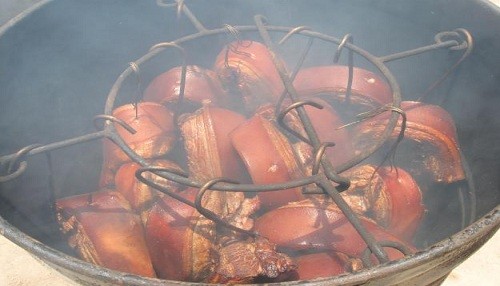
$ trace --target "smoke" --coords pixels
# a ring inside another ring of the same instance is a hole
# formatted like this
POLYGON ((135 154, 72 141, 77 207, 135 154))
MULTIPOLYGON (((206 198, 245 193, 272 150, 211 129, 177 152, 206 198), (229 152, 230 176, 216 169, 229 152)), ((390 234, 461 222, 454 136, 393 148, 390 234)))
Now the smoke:
MULTIPOLYGON (((103 112, 106 95, 120 73, 156 43, 172 40, 197 31, 184 16, 177 20, 174 9, 157 8, 155 1, 53 1, 52 2, 13 28, 0 39, 0 155, 9 154, 24 146, 35 143, 45 144, 93 132, 92 117, 103 112)), ((200 1, 185 1, 190 9, 208 29, 227 25, 254 25, 253 16, 260 13, 267 18, 269 25, 308 26, 315 30, 340 38, 349 33, 353 36, 355 44, 377 56, 381 56, 434 43, 434 34, 442 30, 469 26, 467 22, 455 25, 455 15, 433 1, 200 1), (450 17, 452 24, 443 24, 450 17)), ((500 106, 498 94, 499 73, 483 55, 475 53, 458 73, 432 94, 430 102, 445 101, 445 107, 455 118, 464 152, 473 166, 473 173, 480 182, 478 188, 480 214, 485 213, 498 203, 500 185, 498 177, 500 150, 493 142, 498 142, 499 120, 494 107, 500 106)), ((54 159, 57 182, 61 191, 60 196, 91 191, 95 186, 88 181, 97 182, 98 172, 89 166, 100 166, 100 145, 98 141, 82 148, 69 148, 58 152, 54 159)), ((401 85, 404 100, 415 99, 459 57, 459 53, 441 50, 387 64, 401 85)), ((184 44, 191 62, 210 68, 216 55, 224 44, 233 40, 230 35, 223 35, 184 44)), ((157 74, 180 64, 178 54, 166 52, 157 62, 144 65, 142 77, 145 85, 157 74)), ((316 40, 304 66, 331 64, 336 46, 316 40)), ((21 194, 0 186, 7 200, 26 205, 19 210, 29 216, 38 215, 47 207, 32 200, 16 200, 12 198, 21 194)), ((14 1, 0 0, 0 23, 37 1, 14 1)), ((306 40, 294 36, 283 48, 285 59, 290 60, 305 47, 306 40)), ((124 87, 122 101, 126 102, 135 95, 135 84, 132 77, 124 87)), ((491 42, 486 31, 479 33, 477 50, 483 50, 491 42)), ((374 66, 361 57, 356 55, 354 65, 374 70, 374 66)), ((20 184, 27 189, 20 195, 28 197, 35 187, 20 184)), ((241 36, 259 40, 257 32, 241 36)), ((345 51, 340 63, 345 64, 347 59, 345 51)), ((272 34, 276 41, 284 34, 272 34)), ((31 184, 40 178, 33 174, 31 184)), ((449 234, 438 233, 436 239, 449 234)), ((36 166, 43 170, 45 162, 36 166)))
POLYGON ((24 10, 37 3, 41 1, 39 0, 0 0, 0 25, 4 24, 7 21, 23 11, 24 10))

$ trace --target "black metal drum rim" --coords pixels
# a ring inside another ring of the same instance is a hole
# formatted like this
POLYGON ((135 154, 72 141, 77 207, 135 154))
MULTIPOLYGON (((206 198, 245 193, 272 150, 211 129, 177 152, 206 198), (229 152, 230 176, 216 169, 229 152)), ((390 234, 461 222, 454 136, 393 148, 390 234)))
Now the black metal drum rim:
MULTIPOLYGON (((441 255, 451 248, 455 248, 461 246, 465 246, 468 241, 477 238, 481 238, 481 234, 487 234, 484 238, 483 242, 493 235, 500 225, 499 206, 492 210, 492 211, 469 227, 450 237, 412 256, 403 259, 397 262, 397 267, 390 262, 391 268, 385 264, 372 269, 365 270, 361 272, 337 277, 316 280, 317 285, 329 285, 332 283, 362 283, 377 277, 378 272, 373 275, 372 271, 383 271, 387 270, 384 275, 397 272, 409 268, 414 265, 418 265, 441 255), (408 267, 399 266, 404 264, 408 267)), ((35 255, 52 263, 83 274, 87 274, 91 277, 104 278, 113 283, 126 283, 132 285, 163 285, 167 284, 176 285, 191 285, 191 283, 145 278, 114 271, 79 260, 47 246, 27 235, 0 217, 0 233, 25 249, 32 252, 35 255)), ((7 30, 41 7, 53 1, 51 0, 43 0, 39 4, 27 10, 6 24, 0 27, 0 36, 4 34, 7 30)), ((292 285, 304 283, 304 281, 298 281, 294 282, 287 282, 286 285, 292 285)))
MULTIPOLYGON (((397 261, 391 262, 358 272, 334 277, 322 278, 310 281, 305 280, 270 284, 271 285, 301 285, 305 284, 312 285, 354 285, 366 283, 375 279, 402 272, 423 265, 447 254, 457 249, 469 256, 483 245, 500 227, 500 204, 473 224, 461 231, 415 254, 397 261), (472 248, 470 242, 475 242, 472 248)), ((115 271, 80 260, 50 247, 32 238, 0 217, 0 234, 4 236, 22 248, 50 264, 88 276, 97 278, 109 283, 115 283, 121 285, 210 285, 212 284, 184 282, 141 277, 127 273, 115 271)), ((423 272, 414 272, 415 277, 423 272)), ((456 265, 451 264, 450 270, 456 265)), ((460 264, 457 260, 454 264, 460 264)))
POLYGON ((5 33, 11 28, 16 25, 29 15, 43 7, 49 3, 53 1, 54 0, 41 0, 41 1, 37 3, 23 11, 13 18, 4 24, 0 26, 0 37, 2 37, 4 33, 5 33))

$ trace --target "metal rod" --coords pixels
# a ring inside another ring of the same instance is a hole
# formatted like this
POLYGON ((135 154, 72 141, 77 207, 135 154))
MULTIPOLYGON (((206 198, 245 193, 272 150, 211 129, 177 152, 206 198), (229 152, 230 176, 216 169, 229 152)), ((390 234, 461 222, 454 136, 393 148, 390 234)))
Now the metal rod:
POLYGON ((386 63, 392 61, 401 59, 431 51, 443 48, 449 48, 459 46, 459 43, 455 40, 451 40, 443 42, 442 42, 418 48, 411 50, 401 52, 385 56, 379 57, 378 59, 382 62, 386 63))
MULTIPOLYGON (((310 37, 303 52, 300 55, 296 65, 289 79, 293 82, 294 81, 304 62, 306 57, 310 50, 314 41, 314 38, 310 37)), ((288 92, 286 88, 285 88, 276 103, 275 110, 275 116, 277 117, 280 112, 280 109, 282 104, 286 97, 288 92)), ((298 27, 291 31, 284 37, 282 39, 279 44, 282 44, 292 35, 303 30, 307 30, 307 27, 298 27)))
POLYGON ((372 176, 372 178, 375 174, 390 157, 394 158, 397 148, 404 138, 405 133, 407 126, 407 116, 405 111, 400 108, 388 105, 374 110, 360 114, 356 117, 363 118, 359 122, 376 116, 386 111, 389 111, 397 113, 401 116, 401 123, 399 132, 395 142, 391 146, 389 150, 384 157, 381 162, 376 168, 372 176))
POLYGON ((251 237, 256 237, 257 235, 255 232, 237 227, 231 224, 220 218, 217 214, 206 208, 202 204, 202 200, 204 195, 209 189, 211 187, 215 184, 220 182, 224 182, 229 183, 236 184, 238 183, 233 181, 225 178, 216 178, 209 181, 202 186, 199 191, 195 199, 195 206, 198 212, 207 218, 219 224, 220 225, 229 229, 251 237))
POLYGON ((464 197, 468 199, 470 208, 468 218, 467 224, 469 225, 474 222, 476 218, 477 206, 476 189, 474 180, 472 175, 472 171, 462 151, 459 149, 461 160, 462 166, 464 170, 466 176, 466 180, 467 188, 460 188, 458 192, 462 192, 464 197))
MULTIPOLYGON (((192 202, 183 197, 177 193, 170 191, 168 188, 157 183, 152 180, 150 180, 142 175, 146 172, 150 172, 155 171, 155 168, 139 168, 135 173, 135 177, 141 182, 147 185, 148 186, 160 191, 165 194, 185 204, 194 208, 196 208, 195 204, 192 202)), ((174 173, 178 175, 177 172, 170 170, 166 169, 162 169, 162 171, 166 172, 170 172, 174 173)))
POLYGON ((13 172, 6 175, 0 176, 0 183, 4 183, 13 180, 18 177, 25 172, 28 166, 27 161, 23 161, 19 163, 19 167, 13 172))
MULTIPOLYGON (((100 128, 97 124, 98 120, 104 120, 113 122, 120 125, 121 126, 129 132, 129 133, 134 134, 137 132, 136 130, 124 121, 120 119, 110 115, 98 115, 94 117, 93 122, 94 120, 94 127, 95 125, 96 129, 100 129, 100 128)), ((137 116, 137 110, 136 112, 136 118, 137 116)))
MULTIPOLYGON (((146 167, 147 163, 130 149, 116 133, 114 126, 110 124, 108 130, 86 135, 73 139, 52 144, 35 149, 27 155, 31 155, 64 147, 104 137, 110 137, 116 143, 135 161, 146 167)), ((349 43, 345 43, 345 47, 365 58, 374 64, 387 80, 393 91, 393 95, 396 100, 392 103, 396 106, 400 104, 400 90, 395 79, 381 60, 360 48, 349 43)), ((105 113, 109 115, 112 111, 115 100, 125 79, 133 73, 132 67, 129 67, 120 75, 109 92, 105 107, 105 113)), ((336 168, 338 172, 344 171, 364 160, 383 144, 377 144, 370 149, 363 151, 351 160, 336 168)), ((226 28, 218 28, 220 29, 208 30, 189 35, 171 42, 177 44, 193 40, 226 32, 226 28)), ((302 30, 295 33, 310 38, 315 38, 329 42, 340 44, 341 40, 331 36, 316 32, 307 30, 302 30)), ((163 51, 166 47, 159 46, 133 62, 135 62, 138 66, 152 59, 163 51)), ((389 137, 397 121, 397 115, 393 114, 386 129, 382 134, 382 138, 389 137)), ((266 30, 287 33, 295 28, 276 26, 266 26, 266 30)), ((238 31, 253 32, 259 29, 255 26, 237 26, 238 31)), ((13 155, 9 155, 0 158, 0 163, 11 159, 13 155)))
MULTIPOLYGON (((399 106, 401 99, 401 92, 396 80, 389 70, 380 59, 372 55, 366 51, 350 43, 346 43, 345 47, 373 63, 375 67, 379 70, 386 79, 393 92, 393 106, 399 106)), ((381 135, 381 140, 377 142, 370 148, 363 150, 349 161, 337 166, 336 171, 340 173, 358 164, 367 158, 382 146, 385 141, 390 137, 397 121, 398 115, 393 113, 386 128, 381 135)), ((105 111, 106 114, 111 114, 114 102, 124 81, 132 72, 130 66, 120 75, 111 89, 106 102, 105 111)), ((220 28, 212 30, 208 30, 189 35, 178 39, 171 43, 179 44, 201 38, 226 33, 228 28, 220 28)), ((317 32, 307 30, 303 30, 296 33, 303 36, 316 38, 328 42, 340 44, 342 41, 337 38, 317 32)), ((151 51, 135 61, 139 65, 143 64, 158 55, 164 49, 158 48, 151 51)), ((288 33, 295 28, 276 26, 265 26, 268 31, 288 33)), ((235 28, 240 32, 251 32, 258 31, 257 26, 236 26, 235 28)), ((146 167, 146 162, 137 157, 132 159, 146 167)), ((110 132, 116 132, 111 125, 110 132)), ((122 146, 126 150, 128 146, 122 146)), ((133 153, 130 149, 127 153, 133 153)))
POLYGON ((134 62, 129 62, 129 64, 133 71, 136 76, 137 84, 137 90, 136 94, 134 98, 134 102, 132 103, 135 109, 135 117, 137 120, 138 116, 138 105, 143 96, 142 87, 142 81, 141 72, 139 66, 134 62))
MULTIPOLYGON (((388 257, 384 250, 377 243, 372 234, 365 229, 357 215, 351 209, 342 197, 337 189, 342 190, 348 188, 350 184, 349 180, 342 178, 335 173, 331 164, 328 160, 323 159, 322 164, 326 177, 322 175, 316 183, 321 188, 331 197, 371 250, 380 262, 384 263, 389 261, 388 257), (339 186, 333 187, 329 179, 339 184, 339 186), (329 175, 334 176, 332 180, 329 175)), ((293 102, 298 100, 299 96, 291 83, 287 72, 275 51, 274 45, 264 25, 264 17, 258 14, 254 18, 260 34, 271 53, 271 57, 280 76, 293 102)), ((306 132, 315 150, 318 150, 322 145, 310 120, 303 106, 298 106, 296 109, 306 132)))
POLYGON ((306 26, 300 26, 293 29, 284 36, 278 43, 278 45, 282 45, 283 44, 293 35, 301 31, 306 30, 313 30, 310 27, 306 26))
POLYGON ((194 15, 185 4, 183 0, 175 0, 171 3, 167 3, 166 4, 164 0, 157 0, 156 2, 158 6, 163 7, 177 7, 177 17, 181 16, 180 15, 181 10, 182 11, 196 28, 199 32, 205 31, 207 30, 198 19, 194 15))
MULTIPOLYGON (((451 66, 447 71, 445 71, 443 75, 428 87, 426 91, 419 97, 418 101, 424 101, 427 96, 447 79, 451 73, 457 69, 461 64, 471 53, 473 49, 474 45, 474 41, 471 34, 467 30, 463 29, 457 29, 453 32, 458 36, 458 33, 462 33, 465 36, 466 50, 456 63, 451 66)), ((460 46, 456 47, 449 48, 452 49, 457 48, 461 48, 464 46, 460 46)), ((437 42, 441 39, 437 38, 437 42)), ((437 37, 439 35, 439 34, 435 36, 437 37)))
MULTIPOLYGON (((198 187, 203 190, 199 198, 200 203, 204 192, 209 187, 215 190, 234 192, 264 192, 281 190, 315 183, 331 197, 365 241, 372 252, 380 262, 388 261, 387 255, 373 237, 363 226, 358 218, 343 199, 339 192, 349 186, 349 179, 340 177, 337 173, 348 169, 364 160, 379 148, 389 138, 397 124, 399 107, 401 100, 399 85, 384 63, 423 53, 441 48, 462 49, 464 44, 455 40, 441 41, 445 37, 451 35, 449 31, 436 35, 436 44, 381 57, 376 57, 349 42, 347 35, 341 40, 333 37, 309 30, 303 27, 294 28, 264 25, 264 17, 257 15, 255 18, 256 26, 239 26, 234 28, 240 31, 258 31, 270 49, 273 61, 286 88, 283 94, 288 94, 293 102, 297 102, 298 95, 292 83, 295 76, 315 38, 339 44, 339 54, 344 47, 349 49, 349 67, 348 92, 352 84, 353 53, 357 53, 374 64, 387 80, 393 91, 393 106, 391 117, 379 141, 370 149, 363 152, 334 170, 330 162, 322 156, 327 143, 321 143, 302 105, 295 107, 303 124, 309 140, 316 153, 315 171, 311 176, 279 184, 262 185, 244 184, 232 184, 218 180, 213 180, 203 185, 170 170, 148 166, 147 162, 130 148, 118 134, 113 124, 106 124, 105 130, 66 140, 34 148, 24 155, 29 156, 45 152, 49 156, 50 151, 106 137, 113 141, 133 160, 146 167, 139 169, 136 174, 140 181, 150 186, 161 190, 165 187, 150 181, 141 175, 145 172, 152 172, 157 175, 189 186, 198 187), (274 44, 269 37, 269 31, 289 33, 281 40, 284 41, 293 34, 299 34, 308 37, 309 41, 306 51, 291 77, 275 52, 274 44), (325 173, 319 173, 320 160, 325 173), (337 188, 333 187, 331 180, 339 184, 337 188)), ((118 95, 124 81, 134 72, 138 76, 139 65, 153 58, 169 46, 179 46, 181 43, 225 32, 226 28, 207 30, 191 12, 182 0, 175 0, 179 9, 187 16, 199 32, 179 39, 170 43, 162 43, 154 46, 148 53, 132 63, 118 78, 109 92, 105 108, 105 116, 109 116, 112 112, 115 100, 118 95)), ((182 103, 184 95, 186 68, 185 51, 183 51, 184 57, 179 102, 182 103)), ((16 154, 0 157, 0 163, 9 162, 14 165, 16 154)), ((167 194, 193 207, 198 206, 171 192, 167 194)), ((26 161, 22 161, 16 172, 27 167, 26 161)), ((455 31, 468 35, 467 30, 459 29, 455 31)), ((469 44, 468 49, 473 45, 469 44)))
MULTIPOLYGON (((318 174, 285 182, 286 183, 266 184, 259 185, 253 184, 241 184, 217 183, 211 186, 211 190, 214 190, 230 192, 247 192, 251 193, 260 192, 270 192, 299 187, 314 183, 315 183, 322 174, 318 174)), ((150 166, 140 168, 136 173, 137 176, 145 172, 152 172, 156 175, 168 180, 174 181, 180 184, 191 187, 200 188, 204 185, 200 182, 199 182, 178 174, 172 170, 159 167, 150 166)), ((156 187, 162 188, 161 184, 156 187)))
POLYGON ((373 235, 369 232, 366 229, 362 224, 358 216, 352 211, 350 207, 345 201, 342 197, 339 192, 336 191, 334 187, 332 187, 331 182, 325 178, 316 183, 333 199, 333 200, 355 229, 365 242, 369 248, 381 263, 385 263, 389 261, 389 259, 387 255, 383 249, 378 243, 373 235))
MULTIPOLYGON (((406 256, 406 255, 410 255, 413 253, 411 249, 404 245, 403 244, 391 241, 380 241, 379 244, 384 247, 389 247, 395 249, 399 251, 406 256)), ((369 248, 367 248, 362 254, 362 261, 365 267, 369 268, 374 266, 370 258, 371 252, 369 248)))
MULTIPOLYGON (((354 70, 354 54, 352 50, 349 50, 348 59, 348 79, 346 91, 346 103, 349 104, 351 103, 351 93, 353 80, 354 70)), ((333 61, 335 64, 339 61, 341 53, 344 47, 347 42, 353 44, 353 38, 351 34, 346 34, 343 38, 337 49, 336 53, 335 53, 333 61)))
MULTIPOLYGON (((184 3, 183 2, 182 9, 183 12, 195 27, 198 31, 202 32, 207 30, 204 26, 196 17, 184 3)), ((178 3, 182 1, 183 0, 176 0, 178 3)))
POLYGON ((278 124, 286 131, 300 140, 310 145, 312 145, 311 141, 307 138, 305 137, 297 131, 287 125, 284 120, 285 116, 291 111, 297 108, 297 107, 307 105, 312 106, 319 109, 323 109, 325 107, 324 106, 317 102, 310 100, 304 100, 302 101, 297 101, 291 104, 286 108, 278 115, 277 120, 278 124))
MULTIPOLYGON (((102 138, 106 136, 106 131, 101 131, 92 133, 77 137, 49 144, 34 148, 24 155, 29 157, 35 155, 42 153, 47 152, 66 147, 90 141, 96 140, 102 138)), ((6 155, 0 158, 0 164, 7 162, 15 158, 16 154, 6 155)))
MULTIPOLYGON (((181 54, 182 61, 181 72, 181 79, 179 85, 179 97, 176 103, 176 106, 174 110, 174 122, 178 123, 178 119, 183 110, 182 109, 185 98, 186 74, 187 76, 187 55, 186 50, 179 45, 171 42, 157 44, 151 47, 150 50, 154 50, 154 49, 171 47, 177 49, 181 54)), ((178 126, 178 124, 175 125, 178 126)))
POLYGON ((9 162, 7 170, 7 173, 11 173, 20 166, 19 165, 19 164, 26 155, 28 153, 32 150, 42 145, 38 144, 33 144, 25 147, 16 152, 15 157, 9 162))
MULTIPOLYGON (((260 34, 269 50, 270 50, 271 58, 289 95, 293 102, 298 102, 299 96, 293 85, 281 59, 279 59, 276 53, 276 49, 264 25, 263 21, 264 17, 260 15, 256 15, 254 19, 260 34)), ((321 146, 321 143, 313 125, 303 106, 298 106, 296 109, 300 119, 301 119, 304 129, 307 134, 315 151, 321 146)), ((338 189, 341 190, 345 190, 350 186, 350 181, 346 178, 344 178, 335 173, 331 164, 328 160, 323 160, 325 174, 332 180, 339 184, 338 189)))
POLYGON ((56 200, 56 194, 58 193, 58 189, 56 184, 56 180, 54 172, 54 164, 51 152, 45 152, 47 160, 48 170, 48 179, 49 183, 48 196, 48 202, 51 215, 50 217, 53 229, 54 229, 54 236, 59 233, 58 228, 56 200))
POLYGON ((325 152, 328 147, 332 147, 335 146, 335 143, 331 142, 324 142, 316 152, 314 157, 314 161, 311 173, 314 175, 316 175, 319 171, 321 165, 321 161, 325 152))

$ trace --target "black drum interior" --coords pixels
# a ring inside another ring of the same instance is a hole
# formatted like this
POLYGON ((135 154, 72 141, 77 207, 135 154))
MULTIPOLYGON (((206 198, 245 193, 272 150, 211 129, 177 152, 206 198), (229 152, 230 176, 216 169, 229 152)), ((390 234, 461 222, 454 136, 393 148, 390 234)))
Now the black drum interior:
MULTIPOLYGON (((13 25, 0 30, 0 156, 11 154, 30 144, 46 144, 94 132, 93 117, 103 113, 107 94, 120 73, 155 44, 173 40, 197 31, 185 17, 176 18, 175 8, 159 8, 154 1, 133 1, 129 0, 87 1, 49 1, 13 25)), ((439 104, 452 114, 457 126, 461 148, 471 168, 477 196, 476 219, 496 208, 500 201, 500 115, 500 10, 486 1, 451 0, 307 1, 244 1, 236 0, 218 1, 199 0, 185 2, 207 29, 227 25, 253 25, 254 14, 263 14, 271 24, 281 26, 308 26, 320 32, 340 38, 349 32, 356 45, 378 57, 431 44, 437 32, 465 28, 471 32, 475 41, 474 51, 451 76, 428 97, 427 102, 439 104)), ((50 203, 50 187, 54 186, 57 198, 96 191, 102 158, 101 141, 94 141, 50 152, 53 172, 49 173, 47 155, 37 155, 29 158, 27 171, 19 178, 0 185, 0 215, 16 228, 49 246, 67 253, 72 254, 59 235, 50 203)), ((417 99, 421 93, 459 59, 461 52, 443 49, 388 63, 389 68, 399 82, 404 100, 417 99)), ((455 194, 444 187, 440 196, 450 201, 428 226, 433 232, 420 232, 419 239, 421 248, 437 242, 459 231, 459 205, 455 194)), ((186 43, 189 62, 210 68, 220 48, 231 39, 226 35, 217 35, 186 43)), ((166 52, 156 61, 146 64, 141 70, 145 85, 156 75, 182 63, 177 54, 166 52)), ((137 92, 136 82, 132 78, 125 82, 117 104, 130 102, 137 92)), ((332 55, 318 48, 306 62, 306 66, 331 63, 332 55)), ((358 56, 354 58, 356 66, 371 68, 370 63, 358 56)), ((292 41, 290 45, 300 51, 304 41, 292 41)), ((258 33, 249 33, 246 37, 258 39, 258 33)), ((347 62, 345 53, 340 61, 347 62)), ((436 202, 427 202, 437 208, 436 202)))

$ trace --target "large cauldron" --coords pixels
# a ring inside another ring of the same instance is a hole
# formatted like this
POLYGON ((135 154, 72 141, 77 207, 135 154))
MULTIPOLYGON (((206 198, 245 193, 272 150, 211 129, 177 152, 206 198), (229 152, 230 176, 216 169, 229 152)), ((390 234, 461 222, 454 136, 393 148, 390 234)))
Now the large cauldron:
MULTIPOLYGON (((429 101, 442 104, 454 117, 457 124, 462 150, 470 165, 477 195, 477 221, 463 230, 457 229, 456 219, 438 219, 421 244, 434 243, 423 251, 399 261, 387 264, 354 274, 309 282, 316 285, 353 284, 387 285, 396 284, 439 284, 451 270, 475 251, 494 234, 500 224, 500 117, 496 114, 500 101, 500 10, 486 1, 475 0, 367 1, 232 1, 191 1, 190 8, 207 27, 219 27, 226 23, 242 25, 253 24, 252 15, 262 13, 275 24, 289 26, 306 25, 324 33, 339 37, 351 32, 359 46, 375 55, 384 55, 430 44, 436 32, 464 28, 472 33, 476 42, 474 52, 447 81, 434 92, 429 101)), ((118 75, 133 61, 145 53, 154 44, 175 39, 194 32, 186 19, 176 19, 175 10, 160 9, 154 1, 85 1, 68 0, 64 1, 46 1, 0 28, 0 156, 13 153, 30 144, 46 144, 93 132, 92 118, 103 112, 107 93, 118 75)), ((70 277, 83 283, 144 285, 187 284, 178 282, 149 279, 112 271, 86 263, 71 256, 59 236, 51 210, 49 189, 55 186, 57 198, 96 190, 101 156, 101 142, 92 141, 52 152, 50 157, 39 155, 29 158, 27 171, 17 179, 0 185, 0 233, 70 277), (48 172, 47 159, 53 167, 52 173, 48 172)), ((458 57, 453 52, 442 50, 394 62, 387 65, 400 83, 405 99, 413 99, 446 70, 458 57)), ((192 61, 208 67, 221 45, 210 45, 210 39, 186 44, 192 61)), ((444 194, 452 203, 443 205, 443 215, 457 216, 458 201, 451 194, 444 194)), ((159 64, 144 69, 143 79, 145 83, 164 68, 159 64)), ((133 95, 136 91, 132 81, 122 92, 133 95)), ((165 64, 173 55, 166 55, 165 64)))

